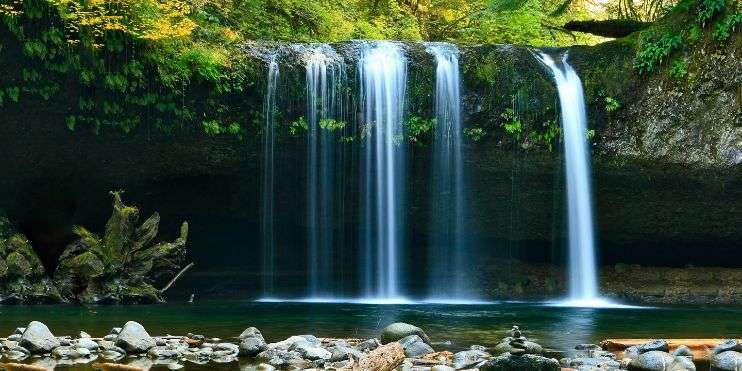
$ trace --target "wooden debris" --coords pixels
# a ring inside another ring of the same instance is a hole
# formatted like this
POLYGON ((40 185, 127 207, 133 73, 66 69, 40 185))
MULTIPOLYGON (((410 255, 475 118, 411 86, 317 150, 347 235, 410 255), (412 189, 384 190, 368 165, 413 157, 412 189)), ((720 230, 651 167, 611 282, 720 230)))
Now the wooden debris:
POLYGON ((180 343, 188 344, 189 348, 197 347, 201 346, 204 342, 204 340, 198 340, 187 337, 181 337, 180 339, 180 343))
POLYGON ((47 369, 43 367, 39 366, 25 364, 15 363, 0 363, 0 368, 9 371, 47 371, 47 369))
POLYGON ((139 367, 121 364, 111 363, 94 363, 90 366, 95 369, 106 371, 144 371, 144 369, 139 367))
POLYGON ((405 358, 404 350, 398 342, 394 342, 379 347, 367 354, 359 360, 357 364, 353 366, 353 371, 392 371, 402 364, 405 358))

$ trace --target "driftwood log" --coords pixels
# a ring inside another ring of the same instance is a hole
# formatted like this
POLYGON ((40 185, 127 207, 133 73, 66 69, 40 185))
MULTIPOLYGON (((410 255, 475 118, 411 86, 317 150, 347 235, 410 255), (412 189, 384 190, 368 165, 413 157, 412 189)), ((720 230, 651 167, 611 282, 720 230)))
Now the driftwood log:
POLYGON ((39 366, 25 364, 13 363, 0 363, 0 368, 9 371, 47 371, 47 369, 43 367, 39 366))
POLYGON ((618 38, 626 36, 634 32, 642 30, 648 27, 650 23, 626 19, 614 19, 610 20, 599 20, 577 21, 571 21, 565 24, 563 28, 568 31, 572 31, 588 33, 599 36, 614 38, 618 38))
POLYGON ((405 358, 404 350, 398 342, 394 342, 379 347, 369 353, 360 359, 357 364, 353 366, 353 371, 392 371, 402 364, 405 358))
MULTIPOLYGON (((675 350, 678 346, 683 345, 687 346, 692 352, 695 359, 700 360, 707 359, 709 353, 715 346, 724 341, 724 339, 665 339, 668 343, 671 352, 675 350)), ((636 346, 653 341, 655 339, 605 339, 600 344, 603 349, 614 353, 623 352, 627 347, 636 346)))

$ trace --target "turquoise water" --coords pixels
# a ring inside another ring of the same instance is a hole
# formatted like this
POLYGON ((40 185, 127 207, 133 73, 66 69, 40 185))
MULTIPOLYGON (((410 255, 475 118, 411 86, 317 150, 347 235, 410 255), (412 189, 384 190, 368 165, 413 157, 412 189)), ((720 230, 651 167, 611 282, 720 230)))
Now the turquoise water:
MULTIPOLYGON (((398 321, 413 323, 423 328, 437 344, 437 350, 449 349, 454 351, 475 344, 492 346, 505 336, 512 325, 519 325, 526 335, 550 349, 567 351, 579 343, 597 342, 605 338, 711 338, 742 337, 742 308, 694 307, 677 307, 622 309, 595 309, 551 307, 532 303, 511 303, 476 305, 435 305, 431 304, 389 305, 299 303, 259 303, 247 301, 202 301, 195 304, 175 303, 159 305, 127 306, 0 306, 0 336, 7 336, 15 327, 23 326, 32 319, 45 322, 56 335, 75 335, 82 329, 94 336, 104 336, 113 327, 120 327, 126 320, 134 320, 143 324, 152 335, 180 335, 190 332, 228 340, 238 335, 245 327, 254 326, 261 330, 268 341, 278 341, 295 334, 313 334, 319 337, 373 337, 387 324, 398 321)), ((186 369, 239 369, 236 364, 200 366, 186 364, 186 369)), ((81 366, 72 369, 86 369, 81 366)))

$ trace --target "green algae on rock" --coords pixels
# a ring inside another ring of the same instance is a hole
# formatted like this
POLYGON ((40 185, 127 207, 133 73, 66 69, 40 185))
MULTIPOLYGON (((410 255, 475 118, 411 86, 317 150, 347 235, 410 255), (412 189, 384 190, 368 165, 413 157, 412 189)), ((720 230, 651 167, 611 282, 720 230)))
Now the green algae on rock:
POLYGON ((188 231, 188 222, 183 222, 180 231, 180 237, 173 242, 152 243, 158 234, 160 216, 155 212, 137 228, 136 224, 139 218, 139 210, 135 207, 124 205, 121 199, 121 192, 112 192, 114 200, 112 214, 106 225, 102 238, 79 226, 74 229, 79 239, 68 246, 60 258, 59 264, 54 274, 54 281, 65 299, 83 303, 151 303, 164 302, 161 291, 152 284, 167 275, 174 275, 180 267, 186 251, 185 247, 188 231))

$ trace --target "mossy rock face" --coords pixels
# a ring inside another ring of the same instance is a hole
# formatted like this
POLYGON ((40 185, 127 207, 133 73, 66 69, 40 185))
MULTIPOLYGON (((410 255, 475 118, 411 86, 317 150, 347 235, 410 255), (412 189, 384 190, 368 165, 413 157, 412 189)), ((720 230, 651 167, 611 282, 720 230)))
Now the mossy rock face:
POLYGON ((74 228, 80 239, 67 246, 61 257, 53 279, 66 300, 84 303, 107 304, 130 303, 154 303, 163 302, 162 293, 152 285, 175 274, 185 256, 185 247, 188 231, 188 224, 183 222, 180 237, 173 242, 153 243, 158 233, 160 218, 156 212, 137 228, 139 212, 137 208, 123 204, 120 192, 113 192, 113 212, 106 225, 103 237, 99 237, 81 227, 74 228))
POLYGON ((27 238, 23 235, 15 232, 13 224, 4 215, 0 217, 0 304, 13 304, 57 303, 63 301, 59 292, 48 277, 41 262, 27 238))

